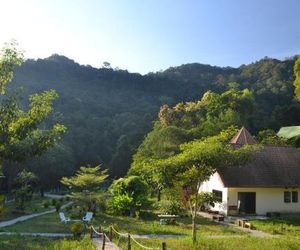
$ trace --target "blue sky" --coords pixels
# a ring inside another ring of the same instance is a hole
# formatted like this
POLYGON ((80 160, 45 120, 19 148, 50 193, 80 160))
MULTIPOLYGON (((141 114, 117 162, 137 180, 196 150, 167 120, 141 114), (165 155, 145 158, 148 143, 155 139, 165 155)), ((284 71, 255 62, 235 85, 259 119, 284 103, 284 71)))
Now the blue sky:
POLYGON ((0 45, 14 38, 18 41, 27 58, 43 58, 55 53, 67 56, 82 64, 88 64, 100 68, 104 60, 111 63, 113 67, 117 67, 134 72, 147 73, 186 63, 196 62, 222 66, 237 66, 250 63, 266 56, 282 59, 300 53, 300 0, 163 0, 25 0, 0 0, 0 45))

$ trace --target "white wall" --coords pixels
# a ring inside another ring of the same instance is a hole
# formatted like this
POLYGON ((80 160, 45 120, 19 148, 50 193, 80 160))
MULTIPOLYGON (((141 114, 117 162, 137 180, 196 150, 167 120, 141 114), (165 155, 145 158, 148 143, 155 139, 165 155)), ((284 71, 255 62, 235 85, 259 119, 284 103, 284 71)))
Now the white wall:
POLYGON ((222 202, 218 203, 216 203, 214 207, 211 207, 211 210, 218 211, 219 211, 222 213, 227 214, 227 202, 228 192, 228 188, 224 187, 224 185, 219 174, 216 171, 210 178, 210 179, 202 184, 199 190, 199 192, 212 192, 213 188, 215 190, 222 191, 222 202))
POLYGON ((264 215, 268 212, 294 213, 300 213, 300 188, 295 189, 273 188, 228 188, 228 206, 237 206, 237 200, 238 192, 256 192, 256 214, 264 215), (298 191, 298 203, 289 202, 291 203, 284 203, 284 191, 298 191))

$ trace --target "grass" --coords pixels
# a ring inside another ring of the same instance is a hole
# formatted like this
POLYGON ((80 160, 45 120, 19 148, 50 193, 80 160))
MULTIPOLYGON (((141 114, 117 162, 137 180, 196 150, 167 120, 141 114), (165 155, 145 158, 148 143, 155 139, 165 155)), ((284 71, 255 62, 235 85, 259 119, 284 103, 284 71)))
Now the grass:
MULTIPOLYGON (((267 249, 278 250, 300 250, 299 238, 256 238, 248 236, 244 236, 240 238, 222 238, 218 239, 212 238, 199 238, 196 244, 193 244, 190 237, 187 237, 175 239, 137 239, 139 243, 141 243, 146 246, 156 248, 161 246, 162 242, 166 242, 167 248, 169 250, 211 250, 263 250, 267 249)), ((126 240, 120 241, 120 245, 122 249, 126 249, 127 244, 126 240)), ((133 250, 139 250, 142 249, 136 245, 133 241, 131 244, 133 250)))
MULTIPOLYGON (((177 238, 159 239, 136 239, 141 243, 148 247, 160 247, 162 242, 166 242, 168 250, 176 249, 186 250, 193 249, 240 250, 253 250, 278 249, 283 250, 287 249, 292 250, 300 249, 300 236, 299 232, 300 226, 300 217, 295 217, 270 220, 271 221, 251 221, 259 230, 267 231, 276 230, 284 225, 285 231, 279 237, 263 238, 254 238, 230 226, 224 226, 204 218, 198 218, 198 242, 194 245, 191 241, 191 219, 188 217, 179 218, 176 225, 160 225, 157 217, 153 215, 143 219, 116 216, 112 216, 102 213, 98 213, 92 223, 96 228, 100 225, 106 229, 111 223, 121 232, 125 233, 129 232, 133 234, 175 234, 181 236, 177 238)), ((65 224, 61 223, 57 213, 53 213, 45 215, 4 228, 1 230, 12 232, 41 232, 70 233, 70 227, 71 223, 65 224)), ((31 237, 19 237, 15 243, 10 241, 8 237, 4 239, 0 237, 0 249, 19 249, 11 244, 18 244, 19 238, 23 240, 26 247, 20 249, 79 249, 94 249, 92 248, 86 248, 87 243, 85 245, 71 239, 65 240, 50 240, 39 237, 35 238, 31 237), (42 244, 44 248, 39 248, 42 244), (74 248, 68 248, 69 245, 74 248)), ((119 238, 114 234, 114 242, 126 249, 127 243, 126 238, 119 238)), ((132 250, 141 249, 132 241, 132 250)), ((68 217, 72 212, 65 212, 68 217)))
MULTIPOLYGON (((185 236, 191 235, 192 226, 191 225, 191 217, 182 217, 177 219, 177 223, 174 225, 160 225, 157 216, 152 216, 149 218, 141 219, 126 217, 116 216, 112 216, 102 213, 97 216, 93 221, 93 225, 100 225, 106 227, 112 224, 120 231, 125 233, 129 232, 135 234, 173 234, 185 236)), ((232 227, 228 226, 223 226, 210 220, 201 217, 197 219, 198 227, 198 234, 203 235, 229 235, 244 234, 244 233, 232 227)))
MULTIPOLYGON (((108 228, 109 225, 113 224, 115 228, 121 232, 127 233, 128 232, 135 234, 174 234, 184 236, 191 236, 191 219, 188 217, 178 218, 176 225, 160 225, 159 221, 155 216, 147 219, 141 219, 126 217, 111 216, 100 212, 92 221, 93 225, 98 228, 100 224, 103 228, 108 228)), ((41 216, 0 229, 1 231, 14 232, 33 232, 70 233, 70 226, 73 222, 67 224, 61 223, 57 213, 52 213, 41 216)), ((198 235, 242 235, 244 233, 230 226, 223 226, 204 218, 198 218, 197 222, 198 224, 198 235)), ((68 213, 66 213, 67 217, 68 213)))
POLYGON ((296 216, 288 216, 280 218, 273 219, 267 220, 252 220, 251 222, 256 229, 259 230, 273 234, 277 235, 296 236, 300 236, 300 216, 298 215, 296 216))
POLYGON ((35 232, 44 233, 46 232, 51 233, 70 233, 70 224, 61 223, 60 220, 59 215, 56 213, 52 213, 44 215, 22 222, 18 223, 8 227, 0 228, 0 231, 11 232, 27 232, 31 233, 35 232))
POLYGON ((58 239, 39 237, 33 237, 11 236, 0 236, 0 249, 3 250, 42 250, 40 249, 47 250, 96 250, 96 249, 91 240, 87 237, 80 240, 68 239, 58 239))
POLYGON ((51 206, 50 206, 47 208, 44 207, 44 203, 47 201, 51 203, 51 199, 50 199, 46 197, 41 198, 40 196, 34 196, 32 200, 31 201, 26 203, 25 206, 24 214, 20 214, 14 213, 15 207, 15 202, 13 201, 5 205, 6 207, 6 211, 2 217, 1 215, 0 221, 4 221, 9 220, 25 215, 42 212, 53 209, 55 207, 51 206))

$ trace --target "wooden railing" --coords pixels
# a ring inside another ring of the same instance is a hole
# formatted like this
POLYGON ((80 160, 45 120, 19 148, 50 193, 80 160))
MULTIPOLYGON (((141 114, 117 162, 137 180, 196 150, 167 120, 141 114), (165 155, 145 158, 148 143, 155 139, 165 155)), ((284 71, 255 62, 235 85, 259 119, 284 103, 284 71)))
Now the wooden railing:
POLYGON ((108 229, 108 236, 104 233, 104 229, 100 226, 99 227, 99 231, 97 231, 92 225, 90 228, 90 236, 92 239, 94 232, 97 236, 98 235, 103 237, 102 246, 102 250, 106 249, 105 248, 106 241, 111 242, 113 242, 113 232, 121 238, 126 238, 127 240, 127 250, 131 250, 131 246, 133 242, 134 243, 143 249, 150 250, 158 250, 162 249, 163 250, 167 250, 167 247, 165 242, 162 242, 162 243, 161 247, 149 247, 144 245, 137 241, 135 237, 132 234, 128 233, 122 233, 118 231, 111 225, 108 229))

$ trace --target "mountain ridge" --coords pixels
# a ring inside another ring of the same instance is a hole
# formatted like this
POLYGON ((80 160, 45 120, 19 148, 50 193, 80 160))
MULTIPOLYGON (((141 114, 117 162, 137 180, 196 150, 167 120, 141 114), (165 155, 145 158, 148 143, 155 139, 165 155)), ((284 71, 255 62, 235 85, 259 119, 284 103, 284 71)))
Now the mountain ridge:
POLYGON ((254 119, 256 121, 248 128, 254 133, 263 128, 271 128, 276 129, 284 125, 292 125, 298 122, 300 115, 298 104, 293 101, 293 71, 294 59, 282 61, 266 58, 254 63, 237 68, 212 66, 205 64, 186 64, 168 69, 164 71, 142 75, 138 73, 131 73, 126 70, 119 70, 107 68, 94 68, 90 66, 77 64, 74 60, 55 54, 46 59, 28 60, 20 67, 16 69, 14 79, 10 89, 23 86, 23 96, 50 89, 55 89, 60 97, 55 104, 55 112, 51 121, 59 120, 69 128, 59 148, 68 153, 64 155, 55 154, 55 160, 50 161, 52 151, 35 162, 29 161, 27 166, 41 166, 48 169, 48 175, 60 173, 55 179, 75 171, 81 165, 102 163, 105 167, 109 168, 112 176, 122 176, 126 173, 131 161, 131 157, 156 119, 160 106, 164 104, 173 105, 177 103, 198 100, 207 91, 223 92, 232 87, 240 89, 247 88, 252 91, 259 111, 254 119), (54 165, 61 166, 69 171, 62 174, 54 165), (289 112, 293 112, 292 116, 288 117, 289 112))

